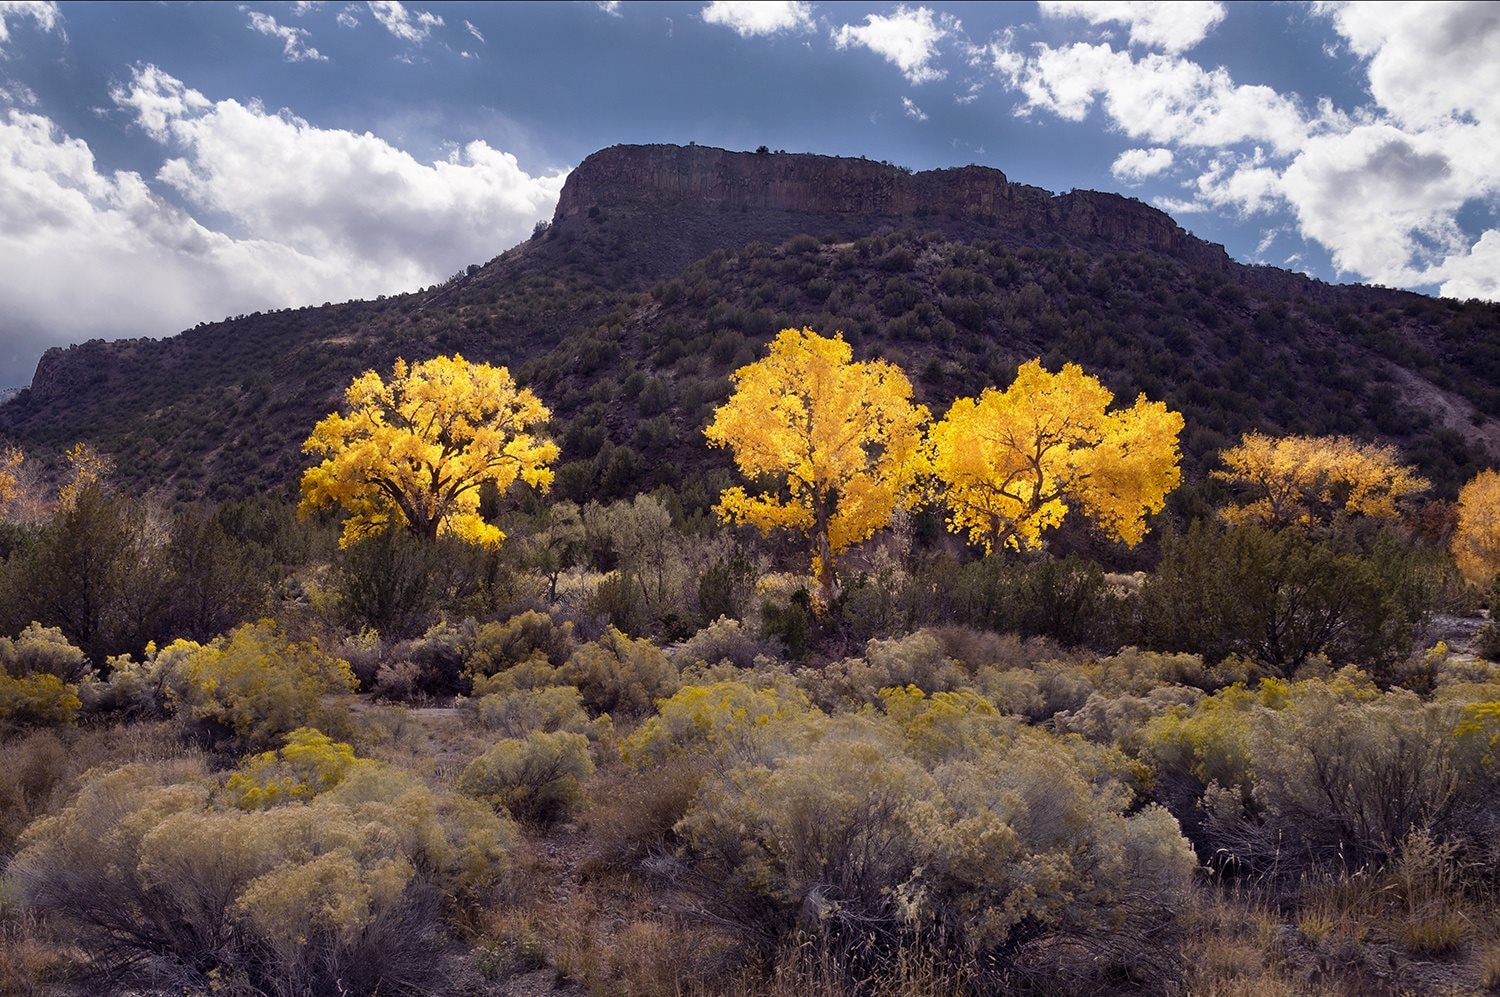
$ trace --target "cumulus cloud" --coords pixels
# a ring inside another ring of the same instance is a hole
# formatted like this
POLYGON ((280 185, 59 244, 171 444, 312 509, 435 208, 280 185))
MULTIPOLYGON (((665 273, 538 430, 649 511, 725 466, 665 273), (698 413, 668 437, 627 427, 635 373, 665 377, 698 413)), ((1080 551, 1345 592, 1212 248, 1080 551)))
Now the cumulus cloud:
POLYGON ((306 45, 306 39, 311 36, 308 30, 279 24, 272 16, 260 12, 248 11, 248 24, 254 31, 277 39, 283 43, 283 59, 288 62, 311 61, 327 61, 327 57, 318 52, 316 48, 306 45))
POLYGON ((346 7, 337 14, 336 19, 337 24, 341 27, 348 28, 356 28, 361 24, 357 15, 359 8, 350 5, 346 7))
POLYGON ((911 98, 903 96, 901 101, 905 114, 909 117, 919 121, 924 121, 928 120, 928 116, 911 98))
POLYGON ((595 6, 603 12, 612 16, 623 16, 621 10, 621 0, 595 0, 595 6))
POLYGON ((440 16, 427 11, 410 11, 398 0, 370 0, 368 6, 374 17, 391 35, 408 44, 419 45, 429 38, 433 29, 445 23, 440 16))
POLYGON ((1093 25, 1116 23, 1127 27, 1130 44, 1159 48, 1176 53, 1195 47, 1225 17, 1221 3, 1195 0, 1040 0, 1039 7, 1044 16, 1083 18, 1093 25))
POLYGON ((1101 110, 1111 129, 1161 150, 1150 160, 1147 150, 1130 150, 1115 161, 1114 175, 1129 183, 1148 165, 1181 178, 1189 198, 1157 198, 1156 204, 1173 211, 1231 210, 1243 214, 1290 211, 1300 235, 1325 246, 1340 273, 1393 286, 1439 286, 1443 294, 1495 297, 1500 290, 1500 230, 1466 231, 1459 221, 1467 209, 1500 207, 1500 63, 1500 8, 1493 4, 1327 3, 1317 7, 1367 74, 1369 103, 1341 109, 1322 99, 1315 108, 1268 87, 1237 84, 1224 68, 1206 69, 1180 53, 1212 25, 1170 35, 1142 4, 1123 14, 1113 5, 1046 4, 1047 12, 1129 25, 1132 43, 1169 49, 1139 55, 1104 44, 1036 45, 1022 50, 1009 35, 990 44, 985 54, 996 75, 1019 96, 1017 115, 1049 114, 1075 122, 1101 110))
POLYGON ((50 31, 57 27, 61 17, 58 6, 53 0, 0 0, 0 45, 10 40, 10 25, 21 20, 32 20, 42 31, 50 31))
POLYGON ((743 38, 772 35, 784 32, 810 30, 813 26, 810 3, 793 0, 778 2, 771 0, 714 0, 702 9, 701 16, 706 23, 730 27, 743 38))
POLYGON ((1439 289, 1442 295, 1461 299, 1476 298, 1500 301, 1500 229, 1485 232, 1466 254, 1449 258, 1444 268, 1446 278, 1439 289))
POLYGON ((0 314, 6 314, 7 346, 0 350, 0 384, 24 382, 42 346, 100 336, 165 335, 224 314, 394 292, 430 284, 523 240, 554 206, 564 175, 530 176, 506 153, 474 140, 443 161, 426 164, 373 135, 318 128, 291 114, 229 100, 213 101, 154 67, 145 66, 113 93, 114 102, 171 155, 153 179, 176 193, 182 206, 171 204, 139 173, 101 170, 86 142, 65 135, 43 115, 12 108, 0 120, 0 261, 9 278, 0 284, 0 314))
POLYGON ((948 14, 937 15, 926 7, 910 9, 902 5, 890 16, 867 14, 864 25, 843 25, 830 32, 835 48, 844 49, 853 45, 864 46, 897 66, 911 84, 920 84, 944 79, 946 72, 933 65, 939 42, 960 30, 960 22, 948 14))
POLYGON ((1267 142, 1280 150, 1292 151, 1306 140, 1310 126, 1295 100, 1263 85, 1237 85, 1223 67, 1208 70, 1184 57, 1152 53, 1138 59, 1107 44, 1078 43, 1060 48, 1045 44, 1035 46, 1032 55, 1016 51, 1007 40, 990 46, 991 63, 1004 80, 1024 97, 1017 113, 1050 112, 1073 122, 1085 119, 1097 103, 1102 105, 1112 124, 1127 136, 1160 144, 1216 147, 1247 141, 1267 142))
POLYGON ((1157 147, 1148 149, 1140 148, 1129 149, 1119 155, 1112 165, 1111 172, 1116 178, 1128 183, 1138 183, 1147 178, 1159 174, 1172 166, 1175 157, 1170 149, 1157 147))

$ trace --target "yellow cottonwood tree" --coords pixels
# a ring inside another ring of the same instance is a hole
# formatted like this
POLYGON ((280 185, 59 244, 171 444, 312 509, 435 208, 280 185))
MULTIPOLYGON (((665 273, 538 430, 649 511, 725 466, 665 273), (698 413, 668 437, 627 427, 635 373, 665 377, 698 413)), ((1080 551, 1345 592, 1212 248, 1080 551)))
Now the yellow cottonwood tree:
POLYGON ((0 453, 0 514, 4 514, 10 505, 20 496, 20 478, 19 473, 25 459, 24 453, 19 447, 7 446, 0 453))
POLYGON ((79 495, 91 486, 99 484, 113 472, 113 459, 101 453, 89 443, 80 441, 66 452, 65 457, 68 467, 68 480, 60 487, 58 495, 59 504, 66 509, 71 509, 76 503, 79 495))
POLYGON ((549 411, 531 390, 517 387, 507 368, 471 363, 456 354, 413 364, 397 359, 388 383, 372 370, 356 377, 345 393, 348 414, 333 413, 318 423, 302 450, 324 459, 302 475, 301 515, 327 505, 341 506, 350 514, 344 524, 341 546, 396 527, 430 539, 444 533, 478 545, 497 546, 505 535, 478 514, 481 486, 490 481, 502 492, 518 478, 545 490, 554 476, 549 466, 559 454, 557 445, 531 431, 550 417, 549 411))
POLYGON ((1036 358, 1020 366, 1015 381, 1006 390, 987 389, 977 398, 959 398, 929 433, 932 467, 950 511, 949 528, 992 552, 997 548, 1032 549, 1041 546, 1043 532, 1062 523, 1073 501, 1106 534, 1134 546, 1145 536, 1145 514, 1161 511, 1166 495, 1180 482, 1178 438, 1184 424, 1182 415, 1140 395, 1130 408, 1109 412, 1114 394, 1075 364, 1066 364, 1058 374, 1047 372, 1036 358))
POLYGON ((710 444, 732 449, 737 467, 746 477, 763 480, 767 490, 753 496, 740 486, 725 490, 715 511, 726 521, 752 524, 765 533, 778 528, 799 531, 811 540, 813 571, 827 599, 836 597, 835 557, 889 523, 893 510, 913 502, 924 467, 920 427, 929 415, 924 406, 913 404, 911 384, 898 366, 884 361, 852 362, 852 350, 839 333, 829 339, 809 329, 782 329, 765 357, 732 373, 735 392, 716 412, 705 434, 710 444))
POLYGON ((1451 549, 1460 571, 1468 581, 1476 585, 1488 586, 1500 576, 1500 473, 1493 469, 1481 472, 1460 490, 1458 498, 1458 521, 1451 543, 1451 549))
POLYGON ((1252 431, 1243 435, 1241 443, 1220 453, 1226 469, 1211 471, 1211 476, 1239 487, 1249 501, 1224 508, 1221 515, 1231 523, 1256 522, 1276 526, 1323 523, 1339 512, 1382 518, 1395 517, 1397 500, 1429 488, 1430 483, 1401 463, 1394 446, 1360 443, 1348 437, 1270 436, 1252 431))

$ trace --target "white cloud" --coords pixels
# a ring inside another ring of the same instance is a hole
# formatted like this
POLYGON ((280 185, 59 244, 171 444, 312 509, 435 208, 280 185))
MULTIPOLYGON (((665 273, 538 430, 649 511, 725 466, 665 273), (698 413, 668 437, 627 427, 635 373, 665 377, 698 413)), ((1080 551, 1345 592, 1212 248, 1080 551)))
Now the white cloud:
POLYGON ((924 121, 928 120, 928 116, 911 98, 903 96, 901 102, 906 115, 918 121, 924 121))
POLYGON ((1500 231, 1491 229, 1485 232, 1466 254, 1456 255, 1448 259, 1444 268, 1444 279, 1439 292, 1445 296, 1462 299, 1474 297, 1500 301, 1500 231))
POLYGON ((1175 157, 1170 149, 1156 147, 1151 149, 1137 148, 1129 149, 1119 155, 1112 165, 1111 172, 1116 178, 1128 183, 1138 183, 1147 178, 1159 174, 1172 166, 1175 157))
POLYGON ((292 5, 292 12, 294 16, 300 17, 319 9, 325 4, 325 0, 293 0, 292 5))
MULTIPOLYGON (((1354 55, 1368 75, 1368 104, 1340 109, 1325 98, 1313 109, 1269 87, 1238 85, 1224 68, 1208 69, 1179 54, 1122 52, 1107 44, 1035 45, 1023 51, 1009 34, 988 46, 987 57, 997 76, 1020 95, 1017 115, 1044 114, 1080 122, 1099 109, 1113 130, 1160 149, 1161 168, 1180 173, 1186 163, 1197 173, 1184 183, 1190 197, 1154 201, 1172 211, 1232 210, 1242 214, 1290 211, 1299 235, 1325 246, 1340 273, 1389 285, 1422 287, 1440 284, 1444 294, 1495 296, 1500 286, 1500 231, 1465 232, 1459 218, 1469 207, 1500 208, 1500 57, 1500 5, 1361 2, 1319 4, 1339 38, 1329 49, 1354 55)), ((1132 42, 1182 50, 1207 27, 1172 35, 1139 4, 1124 13, 1108 3, 1077 10, 1070 4, 1047 4, 1045 12, 1129 25, 1132 42)), ((1149 161, 1144 150, 1130 150, 1114 163, 1115 175, 1129 183, 1149 161)))
POLYGON ((595 0, 595 6, 603 12, 612 16, 623 16, 621 9, 621 0, 595 0))
POLYGON ((0 44, 7 42, 10 37, 10 23, 24 19, 35 21, 38 28, 44 31, 51 31, 58 25, 61 17, 57 3, 52 0, 0 0, 0 44))
POLYGON ((399 0, 369 0, 369 9, 379 23, 396 38, 409 44, 419 45, 429 38, 433 29, 445 23, 440 16, 426 11, 408 11, 399 0))
POLYGON ((311 35, 308 30, 279 24, 274 18, 261 12, 248 11, 248 24, 254 31, 277 39, 283 43, 283 59, 288 62, 311 61, 327 61, 327 57, 320 54, 316 48, 306 45, 304 40, 311 35))
POLYGON ((714 0, 702 9, 701 16, 706 23, 730 27, 743 38, 772 35, 783 32, 810 30, 813 26, 810 3, 793 0, 714 0))
POLYGON ((25 378, 42 347, 96 336, 167 335, 195 323, 233 313, 393 292, 428 285, 523 240, 555 204, 564 175, 528 176, 511 155, 474 140, 441 162, 422 163, 376 136, 314 126, 288 112, 272 113, 255 104, 211 100, 149 65, 113 93, 116 104, 171 155, 152 182, 133 172, 103 171, 85 142, 66 136, 43 115, 13 109, 0 115, 0 264, 0 312, 7 316, 7 343, 0 347, 0 382, 25 378), (183 207, 174 206, 152 189, 156 182, 175 190, 183 207))
POLYGON ((1196 0, 1040 0, 1039 7, 1045 17, 1080 17, 1092 24, 1118 23, 1127 27, 1131 44, 1164 49, 1169 52, 1182 52, 1198 44, 1226 16, 1221 3, 1196 0))
POLYGON ((902 5, 890 16, 870 14, 866 16, 864 25, 843 25, 831 31, 831 38, 837 49, 843 49, 855 44, 866 47, 898 67, 910 83, 919 84, 939 80, 947 76, 945 71, 933 65, 939 42, 960 30, 960 22, 948 14, 936 15, 926 7, 910 9, 902 5))
POLYGON ((471 22, 465 19, 463 23, 467 32, 482 44, 486 44, 486 39, 479 29, 471 22))
POLYGON ((1406 127, 1427 127, 1462 118, 1480 118, 1492 123, 1500 121, 1500 11, 1500 5, 1488 3, 1448 4, 1379 2, 1328 5, 1334 24, 1355 55, 1368 60, 1369 89, 1377 104, 1406 127))
POLYGON ((1370 124, 1336 135, 1314 138, 1284 171, 1281 184, 1304 234, 1329 247, 1338 270, 1395 286, 1422 283, 1425 270, 1439 266, 1445 258, 1468 250, 1455 215, 1471 194, 1438 142, 1407 134, 1388 124, 1370 124))
POLYGON ((336 19, 337 24, 341 27, 348 28, 356 28, 361 24, 357 15, 359 9, 351 5, 346 7, 337 14, 336 19))
POLYGON ((1074 122, 1085 119, 1098 101, 1113 125, 1129 137, 1158 144, 1218 147, 1246 141, 1268 142, 1279 150, 1290 151, 1304 143, 1311 126, 1295 101, 1266 86, 1236 84, 1223 67, 1209 70, 1183 57, 1152 53, 1137 59, 1106 44, 1077 43, 1060 49, 1041 43, 1030 56, 1017 51, 1004 41, 990 47, 993 68, 1025 98, 1017 113, 1028 114, 1042 109, 1074 122))

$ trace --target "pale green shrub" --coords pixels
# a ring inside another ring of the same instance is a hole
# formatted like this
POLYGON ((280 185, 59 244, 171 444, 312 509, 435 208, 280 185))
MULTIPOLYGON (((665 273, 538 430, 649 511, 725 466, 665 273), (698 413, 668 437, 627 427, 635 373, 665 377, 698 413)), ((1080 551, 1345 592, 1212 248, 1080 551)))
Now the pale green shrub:
POLYGON ((560 684, 572 685, 578 688, 587 707, 596 714, 604 713, 640 716, 649 712, 654 702, 675 692, 680 683, 679 675, 663 651, 648 639, 633 639, 611 627, 599 640, 580 646, 557 672, 556 681, 560 684))
POLYGON ((912 688, 885 696, 890 713, 802 720, 822 730, 791 751, 705 777, 696 802, 679 823, 689 875, 674 881, 701 885, 700 901, 751 936, 774 942, 799 932, 818 940, 838 964, 863 974, 919 940, 971 968, 986 989, 997 989, 1054 938, 1073 938, 1091 957, 1072 967, 1086 975, 1118 972, 1130 951, 1130 974, 1169 976, 1175 967, 1168 933, 1189 886, 1196 863, 1172 816, 1155 807, 1125 816, 1134 794, 1118 774, 1131 766, 1116 753, 1026 729, 973 693, 940 693, 929 698, 912 688))
POLYGON ((926 692, 949 691, 970 683, 969 676, 958 662, 946 656, 942 642, 925 630, 903 637, 885 640, 873 639, 867 642, 864 657, 844 659, 822 668, 804 670, 798 674, 804 687, 818 704, 826 709, 853 709, 878 702, 880 690, 885 688, 915 686, 926 692))
POLYGON ((83 651, 69 642, 58 627, 45 627, 33 621, 14 639, 0 637, 0 670, 14 677, 23 677, 35 674, 53 675, 63 683, 76 684, 87 672, 87 659, 83 651))
POLYGON ((545 613, 527 610, 502 623, 488 623, 479 627, 473 636, 466 663, 466 671, 473 677, 489 676, 539 655, 555 668, 564 664, 577 646, 571 622, 558 623, 545 613))
POLYGON ((576 732, 534 732, 524 738, 508 738, 500 741, 465 768, 458 781, 460 791, 506 811, 518 819, 550 824, 572 816, 582 805, 584 784, 594 771, 587 737, 576 732))
POLYGON ((236 979, 253 992, 280 994, 426 991, 433 986, 441 944, 440 899, 469 904, 494 889, 518 840, 511 825, 473 802, 433 792, 408 775, 371 762, 356 766, 340 784, 305 802, 247 811, 216 806, 216 784, 198 761, 135 764, 91 776, 67 808, 32 825, 8 871, 28 908, 65 926, 103 966, 141 973, 153 986, 204 992, 236 979))
POLYGON ((583 734, 593 739, 606 735, 613 728, 607 716, 592 721, 583 707, 582 698, 578 690, 571 686, 547 686, 485 695, 469 702, 469 706, 481 727, 507 738, 520 738, 535 732, 549 733, 559 731, 583 734))
POLYGON ((738 620, 722 616, 685 640, 667 649, 668 657, 680 670, 701 663, 711 666, 727 662, 738 668, 748 669, 756 666, 759 660, 769 660, 775 657, 777 649, 774 643, 752 633, 738 620))

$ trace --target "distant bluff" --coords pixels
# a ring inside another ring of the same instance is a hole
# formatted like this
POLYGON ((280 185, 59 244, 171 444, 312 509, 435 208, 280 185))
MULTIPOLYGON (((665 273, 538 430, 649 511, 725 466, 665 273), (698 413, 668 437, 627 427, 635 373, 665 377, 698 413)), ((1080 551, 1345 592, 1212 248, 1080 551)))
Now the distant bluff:
POLYGON ((736 215, 791 214, 825 218, 830 224, 857 219, 865 232, 871 219, 887 219, 916 227, 993 229, 996 236, 1010 234, 1027 242, 1105 243, 1115 250, 1142 250, 1171 255, 1200 268, 1223 271, 1232 265, 1222 246, 1190 236, 1165 213, 1136 200, 1109 193, 1078 191, 1057 195, 1038 187, 1012 183, 999 169, 977 166, 914 172, 873 160, 796 153, 738 152, 698 146, 617 145, 589 155, 568 177, 555 210, 554 225, 604 210, 638 209, 645 212, 679 215, 686 209, 732 217, 736 215))

